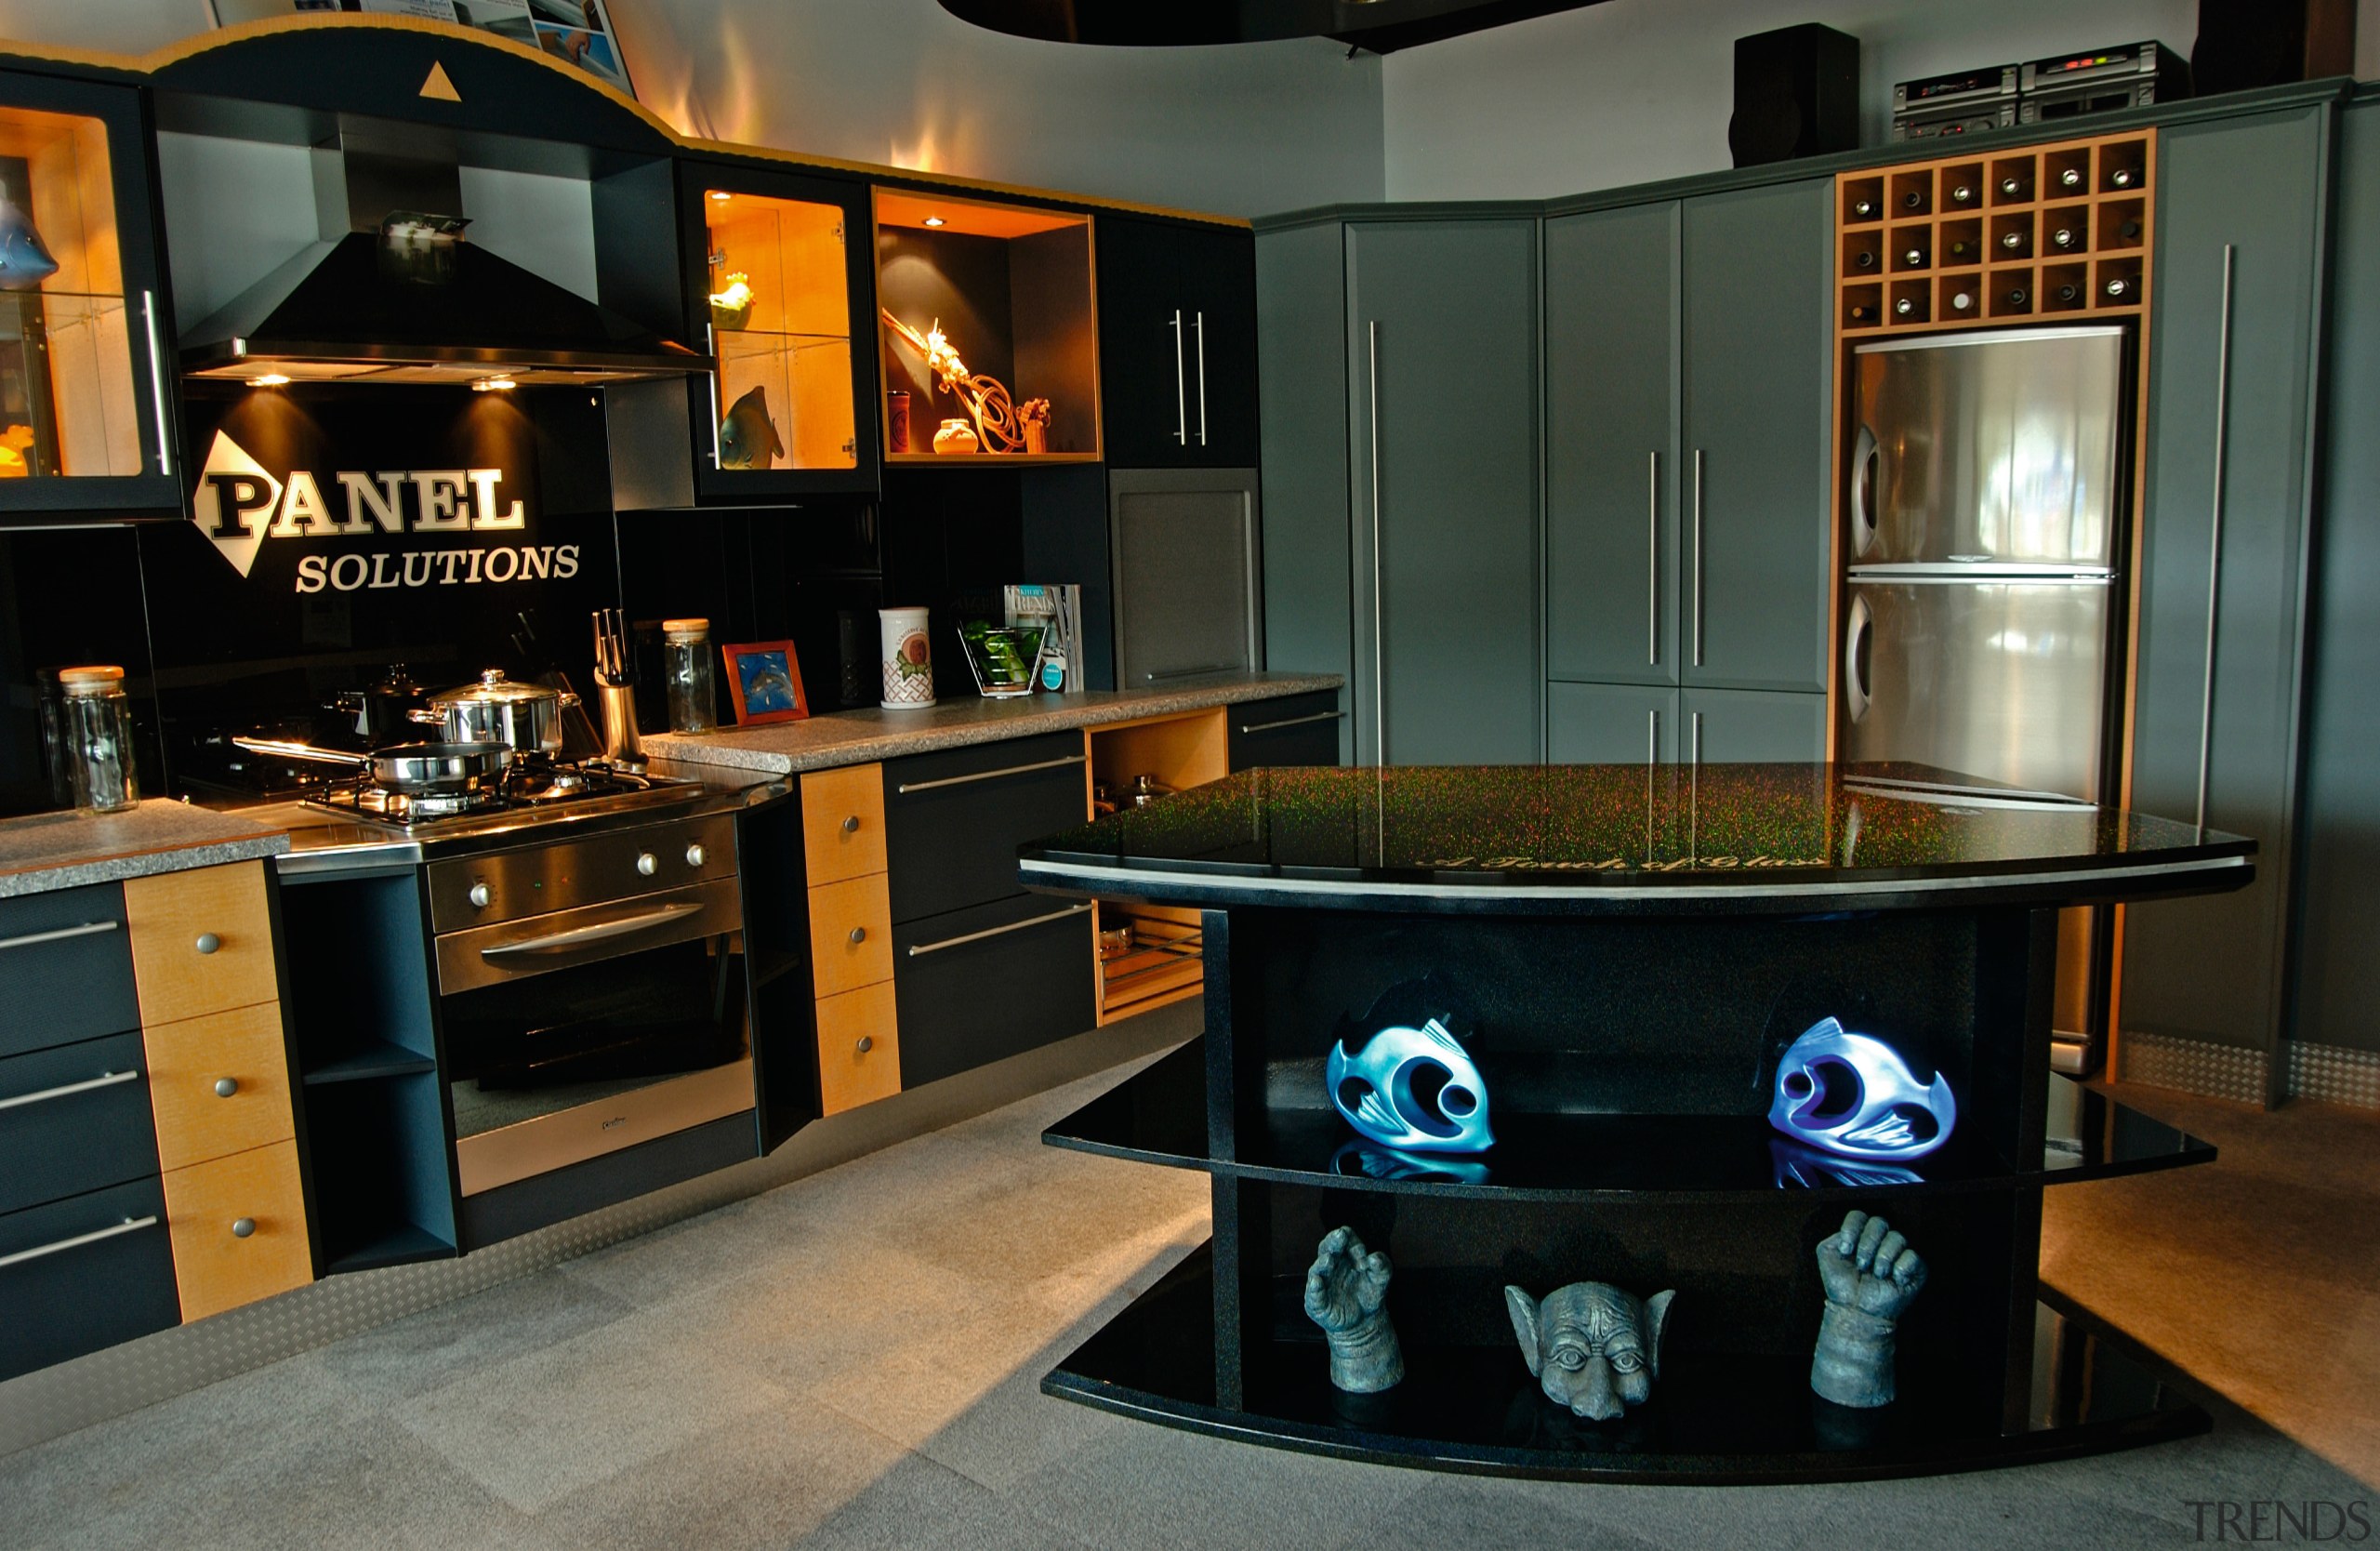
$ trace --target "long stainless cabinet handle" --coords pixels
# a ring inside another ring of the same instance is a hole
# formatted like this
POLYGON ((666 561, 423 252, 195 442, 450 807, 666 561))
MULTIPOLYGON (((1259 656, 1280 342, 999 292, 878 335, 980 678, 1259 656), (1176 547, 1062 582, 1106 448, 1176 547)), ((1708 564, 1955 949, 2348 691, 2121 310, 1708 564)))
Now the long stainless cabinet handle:
POLYGON ((47 1244, 0 1256, 0 1269, 154 1226, 160 1221, 153 1213, 138 1219, 126 1219, 116 1225, 47 1244))
POLYGON ((934 943, 909 945, 906 954, 912 958, 1040 925, 1082 913, 1092 908, 1091 903, 1086 902, 1037 917, 956 936, 934 943))
POLYGON ((1243 735, 1255 734, 1321 722, 1342 720, 1346 713, 1342 710, 1332 710, 1261 723, 1241 723, 1237 729, 1243 735))
POLYGON ((118 930, 122 923, 114 921, 105 921, 34 933, 0 940, 0 950, 14 948, 112 932, 118 930))
POLYGON ((173 472, 170 441, 170 423, 165 374, 156 313, 155 293, 144 290, 142 294, 144 318, 149 353, 157 436, 157 446, 160 473, 170 476, 173 472))
POLYGON ((1203 311, 1195 314, 1195 328, 1197 336, 1197 373, 1199 417, 1199 444, 1202 447, 1208 444, 1208 421, 1206 399, 1206 378, 1203 343, 1203 311))
POLYGON ((919 782, 896 784, 896 795, 993 779, 1085 762, 1087 755, 1074 754, 1047 761, 972 774, 919 782))
POLYGON ((1368 404, 1371 554, 1374 609, 1374 717, 1376 766, 1385 766, 1384 704, 1384 602, 1382 596, 1382 563, 1381 550, 1380 426, 1378 376, 1378 322, 1368 321, 1368 404))
POLYGON ((536 937, 486 947, 480 950, 483 959, 494 961, 508 957, 558 952, 632 935, 682 919, 707 908, 701 902, 677 902, 620 920, 575 928, 536 937))
POLYGON ((2195 822, 2201 830, 2206 827, 2216 663, 2221 553, 2225 514, 2225 478, 2229 385, 2229 362, 2234 286, 2235 245, 2224 245, 2213 458, 2213 491, 2202 716, 2196 794, 2195 822))
POLYGON ((29 1094, 0 1099, 0 1110, 33 1105, 126 1082, 139 1080, 141 1074, 137 1071, 107 1072, 97 1078, 29 1094))
POLYGON ((1703 664, 1703 534, 1704 502, 1703 489, 1704 452, 1699 448, 1694 451, 1692 526, 1693 530, 1692 664, 1699 669, 1703 664))
MULTIPOLYGON (((707 377, 710 410, 713 465, 715 469, 722 467, 721 393, 717 365, 707 377)), ((707 325, 707 346, 715 363, 718 359, 717 333, 716 325, 707 325)))
POLYGON ((1184 368, 1183 325, 1181 312, 1177 309, 1173 314, 1171 325, 1175 338, 1177 392, 1177 444, 1187 445, 1186 423, 1187 399, 1184 379, 1184 368))
POLYGON ((1657 449, 1648 455, 1648 533, 1647 554, 1648 601, 1648 665, 1658 665, 1659 570, 1659 454, 1657 449))

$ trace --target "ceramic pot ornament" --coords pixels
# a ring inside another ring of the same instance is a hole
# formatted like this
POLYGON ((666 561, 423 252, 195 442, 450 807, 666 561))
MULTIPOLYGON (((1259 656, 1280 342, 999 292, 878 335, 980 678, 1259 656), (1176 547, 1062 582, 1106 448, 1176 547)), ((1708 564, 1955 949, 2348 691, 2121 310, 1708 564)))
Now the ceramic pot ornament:
POLYGON ((1937 1072, 1930 1083, 1920 1083, 1897 1052, 1879 1039, 1844 1029, 1838 1020, 1828 1016, 1804 1032, 1782 1053, 1776 1078, 1769 1123, 1789 1137, 1840 1156, 1886 1161, 1912 1160, 1933 1153, 1948 1140, 1956 1122, 1957 1106, 1948 1079, 1937 1072))
POLYGON ((1504 1288, 1508 1309, 1527 1365, 1548 1399, 1583 1418, 1604 1422, 1622 1416, 1627 1407, 1647 1402, 1658 1372, 1662 1332, 1675 1291, 1664 1291, 1643 1300, 1609 1283, 1581 1282, 1560 1287, 1540 1303, 1516 1285, 1504 1288))
POLYGON ((1391 1388, 1404 1378, 1405 1369, 1395 1332, 1384 1311, 1384 1300, 1393 1271, 1386 1254, 1368 1251, 1351 1226, 1336 1227, 1321 1240, 1305 1282, 1302 1306, 1307 1317, 1323 1329, 1329 1352, 1329 1379, 1336 1389, 1352 1394, 1373 1394, 1391 1388))
POLYGON ((1827 1302, 1814 1354, 1810 1386, 1823 1399, 1849 1408, 1865 1409, 1887 1405, 1896 1399, 1897 1324, 1925 1283, 1924 1261, 1884 1219, 1855 1210, 1847 1213, 1839 1230, 1818 1246, 1816 1253, 1827 1302))

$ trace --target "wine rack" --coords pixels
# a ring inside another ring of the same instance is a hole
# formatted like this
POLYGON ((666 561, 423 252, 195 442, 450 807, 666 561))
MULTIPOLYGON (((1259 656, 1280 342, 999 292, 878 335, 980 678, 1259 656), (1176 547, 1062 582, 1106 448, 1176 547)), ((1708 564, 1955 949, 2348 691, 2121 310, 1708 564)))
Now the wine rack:
POLYGON ((1840 338, 1862 338, 1912 331, 2140 315, 2147 299, 2153 210, 2154 137, 2137 133, 2060 142, 1992 156, 1956 156, 1837 177, 1837 327, 1840 338))

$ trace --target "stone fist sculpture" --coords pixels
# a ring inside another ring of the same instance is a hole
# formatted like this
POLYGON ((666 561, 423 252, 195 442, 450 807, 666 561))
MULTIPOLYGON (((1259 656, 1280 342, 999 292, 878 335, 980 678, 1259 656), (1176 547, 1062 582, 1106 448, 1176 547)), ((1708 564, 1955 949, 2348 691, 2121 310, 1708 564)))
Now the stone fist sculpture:
POLYGON ((1896 1324, 1925 1283, 1924 1262, 1884 1220, 1856 1210, 1847 1213, 1839 1231, 1818 1244, 1816 1253, 1826 1300, 1811 1371, 1811 1387, 1822 1398, 1848 1408, 1875 1408, 1895 1399, 1896 1324))
POLYGON ((1598 1282, 1580 1282, 1559 1288, 1540 1303, 1515 1285, 1504 1288, 1508 1309, 1529 1372, 1539 1378, 1545 1396, 1580 1416, 1601 1422, 1621 1416, 1627 1406, 1646 1403, 1658 1372, 1661 1331, 1675 1292, 1667 1290, 1643 1301, 1620 1288, 1598 1282))
POLYGON ((1324 1331, 1329 1350, 1329 1380, 1339 1390, 1357 1394, 1378 1393, 1395 1386, 1405 1375, 1401 1348, 1382 1306, 1393 1271, 1386 1254, 1368 1251, 1352 1227, 1340 1226, 1322 1239, 1307 1276, 1303 1297, 1304 1313, 1324 1331))

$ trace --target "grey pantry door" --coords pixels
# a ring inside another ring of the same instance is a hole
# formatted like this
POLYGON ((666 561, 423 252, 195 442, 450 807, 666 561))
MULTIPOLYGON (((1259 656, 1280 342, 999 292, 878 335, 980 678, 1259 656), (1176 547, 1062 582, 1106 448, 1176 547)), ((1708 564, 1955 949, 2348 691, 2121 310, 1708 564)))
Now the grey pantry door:
POLYGON ((1355 760, 1395 764, 1535 762, 1542 757, 1537 569, 1537 221, 1526 219, 1355 222, 1347 236, 1355 679, 1355 760))

